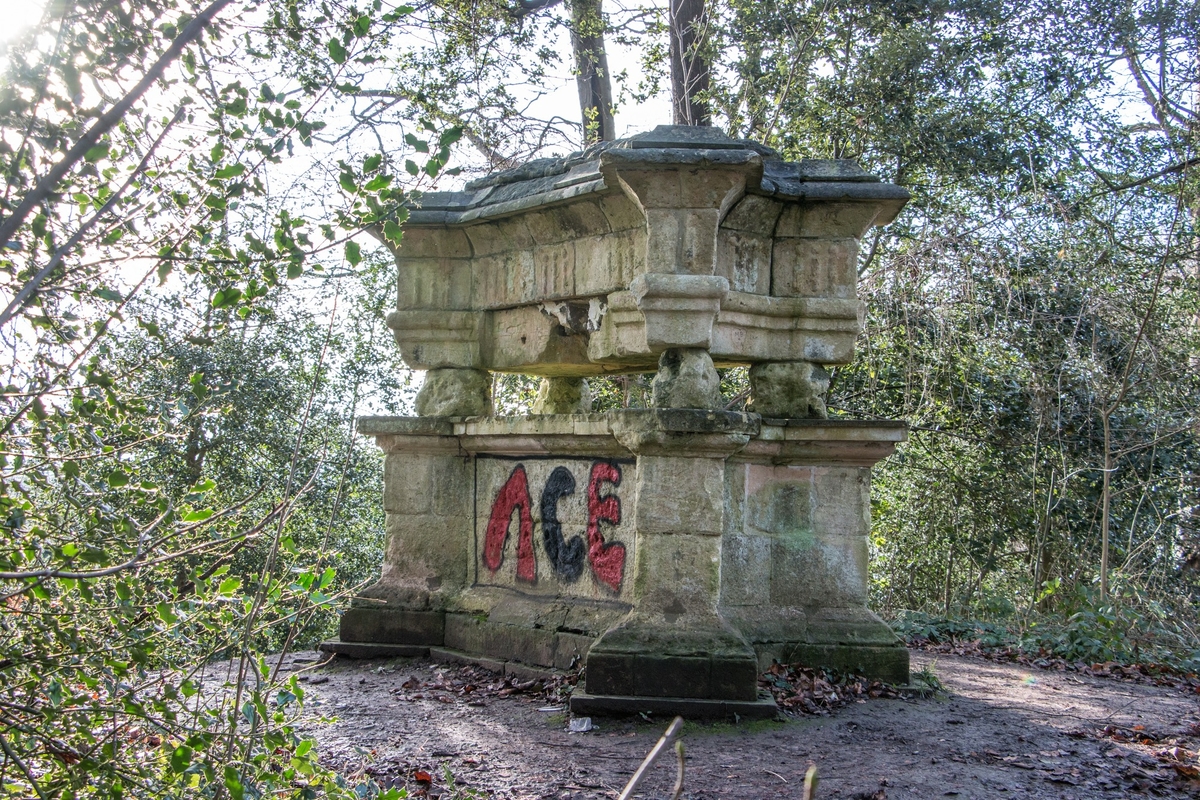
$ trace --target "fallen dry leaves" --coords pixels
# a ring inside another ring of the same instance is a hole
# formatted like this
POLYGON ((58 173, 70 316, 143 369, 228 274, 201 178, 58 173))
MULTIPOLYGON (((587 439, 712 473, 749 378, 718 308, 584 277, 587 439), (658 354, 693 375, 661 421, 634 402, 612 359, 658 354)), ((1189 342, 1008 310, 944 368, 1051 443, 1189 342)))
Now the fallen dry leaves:
POLYGON ((1060 657, 1043 654, 1032 654, 1014 647, 985 645, 976 640, 960 640, 952 637, 949 641, 935 642, 917 635, 908 641, 909 647, 927 652, 979 657, 998 662, 1016 663, 1035 668, 1054 671, 1071 672, 1095 677, 1119 679, 1139 683, 1188 689, 1200 695, 1200 675, 1193 673, 1182 673, 1168 666, 1150 662, 1127 664, 1113 661, 1090 663, 1079 661, 1069 661, 1060 657))
POLYGON ((769 670, 761 675, 759 681, 760 686, 769 690, 779 706, 788 714, 826 716, 841 707, 871 698, 887 697, 891 698, 902 697, 902 692, 898 688, 878 681, 870 681, 857 675, 841 675, 830 671, 795 665, 783 665, 775 662, 769 670))

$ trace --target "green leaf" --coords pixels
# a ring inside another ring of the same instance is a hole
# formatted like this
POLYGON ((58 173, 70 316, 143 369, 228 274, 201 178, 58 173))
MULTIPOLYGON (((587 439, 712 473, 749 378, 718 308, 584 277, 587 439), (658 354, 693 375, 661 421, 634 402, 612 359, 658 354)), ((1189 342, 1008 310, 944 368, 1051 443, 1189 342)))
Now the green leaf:
POLYGON ((348 56, 346 49, 337 38, 331 38, 327 46, 328 52, 333 61, 338 64, 344 64, 348 56))
POLYGON ((369 173, 379 169, 382 163, 382 154, 375 154, 365 159, 363 168, 365 172, 369 173))
POLYGON ((339 184, 344 191, 352 194, 358 192, 358 187, 352 174, 343 172, 339 176, 339 184))
POLYGON ((357 266, 362 261, 361 248, 356 242, 350 241, 345 242, 345 256, 348 262, 353 266, 357 266))
POLYGON ((227 765, 224 769, 224 784, 233 800, 244 800, 245 791, 236 767, 232 765, 227 765))
POLYGON ((429 144, 424 140, 419 139, 414 135, 410 133, 404 136, 405 141, 419 153, 429 153, 429 144))
POLYGON ((216 292, 211 303, 213 308, 220 308, 233 305, 242 295, 241 289, 234 287, 227 287, 216 292))
POLYGON ((442 133, 438 140, 439 147, 446 147, 457 142, 461 137, 463 132, 461 128, 456 126, 449 129, 442 133))
POLYGON ((173 750, 170 759, 170 765, 172 770, 177 773, 183 773, 191 763, 193 755, 193 749, 185 745, 180 745, 173 750))
POLYGON ((413 176, 417 176, 420 172, 420 169, 416 163, 410 159, 405 160, 405 168, 408 173, 413 176))
POLYGON ((366 15, 362 15, 355 20, 353 28, 354 30, 354 34, 358 37, 365 37, 369 32, 372 22, 371 18, 366 15))
POLYGON ((236 577, 230 577, 222 582, 219 586, 218 590, 218 594, 227 597, 233 596, 239 589, 241 585, 241 580, 236 577))
POLYGON ((62 546, 61 549, 63 556, 68 558, 72 558, 80 552, 80 548, 74 543, 67 543, 62 546))
POLYGON ((156 605, 156 611, 159 617, 168 625, 172 625, 179 621, 179 617, 175 614, 171 605, 166 602, 161 602, 156 605))
POLYGON ((121 469, 108 474, 106 481, 111 488, 119 488, 128 485, 129 481, 129 475, 121 469))
POLYGON ((216 171, 215 176, 218 179, 226 179, 239 176, 245 173, 246 169, 244 164, 236 163, 221 168, 216 171))
POLYGON ((382 16, 383 21, 388 22, 393 22, 397 21, 405 16, 412 14, 415 10, 414 7, 407 5, 402 5, 395 8, 390 12, 382 16))
POLYGON ((392 220, 386 220, 383 226, 383 232, 384 236, 387 240, 395 245, 399 246, 403 235, 401 227, 392 220))
POLYGON ((101 143, 92 147, 87 150, 84 157, 87 162, 93 163, 107 156, 110 150, 110 145, 107 143, 101 143))
POLYGON ((124 582, 118 582, 115 586, 116 593, 119 600, 126 602, 130 600, 132 596, 132 592, 129 586, 124 582))
POLYGON ((182 517, 182 521, 187 522, 200 522, 212 517, 214 513, 214 509, 202 509, 198 510, 195 510, 186 514, 182 517))
POLYGON ((369 192, 377 192, 387 187, 393 181, 393 176, 389 175, 379 175, 374 178, 365 185, 364 189, 369 192))

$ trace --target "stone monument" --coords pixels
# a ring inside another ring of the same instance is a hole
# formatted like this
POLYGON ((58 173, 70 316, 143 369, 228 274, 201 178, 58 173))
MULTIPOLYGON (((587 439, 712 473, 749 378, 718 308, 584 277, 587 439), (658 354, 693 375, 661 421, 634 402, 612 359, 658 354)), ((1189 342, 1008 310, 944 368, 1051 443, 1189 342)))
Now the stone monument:
POLYGON ((904 422, 828 419, 822 396, 830 384, 825 367, 851 361, 864 309, 855 292, 860 237, 895 217, 909 196, 845 161, 783 162, 772 149, 707 128, 663 126, 562 159, 539 160, 474 182, 461 192, 427 193, 414 206, 395 256, 399 269, 397 308, 387 319, 408 365, 427 371, 413 417, 367 417, 357 423, 386 453, 384 488, 387 534, 382 576, 343 614, 339 640, 324 645, 335 652, 415 654, 439 648, 481 659, 546 668, 585 665, 585 680, 570 702, 575 712, 676 711, 696 715, 773 715, 773 703, 758 698, 757 676, 773 659, 849 669, 893 682, 908 681, 908 652, 867 606, 870 469, 907 437, 904 422), (653 370, 652 408, 590 413, 587 377, 653 370), (493 417, 491 372, 543 376, 533 416, 493 417), (723 411, 715 367, 749 365, 751 399, 748 413, 723 411))

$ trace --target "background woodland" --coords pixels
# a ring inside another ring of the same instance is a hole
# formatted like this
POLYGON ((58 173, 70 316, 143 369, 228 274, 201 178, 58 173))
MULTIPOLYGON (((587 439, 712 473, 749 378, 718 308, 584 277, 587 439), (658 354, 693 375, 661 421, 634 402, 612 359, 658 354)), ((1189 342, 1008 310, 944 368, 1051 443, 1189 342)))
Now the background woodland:
MULTIPOLYGON (((379 790, 328 772, 287 722, 303 687, 280 679, 267 653, 310 646, 335 628, 337 606, 377 572, 381 553, 380 456, 352 430, 356 414, 407 412, 414 387, 382 320, 393 301, 394 263, 369 231, 399 243, 411 194, 616 136, 622 110, 667 95, 675 119, 767 143, 787 158, 851 158, 914 195, 901 218, 866 242, 858 273, 869 316, 856 363, 836 370, 828 405, 839 416, 908 419, 912 439, 877 471, 873 492, 873 606, 909 637, 969 639, 1077 660, 1150 662, 1193 672, 1200 663, 1196 590, 1200 584, 1200 371, 1200 6, 1175 0, 672 1, 671 7, 620 5, 614 0, 454 0, 406 5, 303 0, 51 0, 36 28, 9 34, 0 53, 0 389, 0 796, 371 796, 379 790), (580 101, 569 110, 545 100, 574 74, 580 101), (634 70, 606 50, 639 58, 634 70)), ((594 384, 599 407, 645 404, 649 383, 637 377, 594 384)), ((495 389, 501 410, 523 414, 535 385, 520 376, 500 376, 495 389)), ((724 385, 730 409, 746 402, 744 372, 729 370, 724 385)), ((637 119, 641 130, 670 119, 637 119)))

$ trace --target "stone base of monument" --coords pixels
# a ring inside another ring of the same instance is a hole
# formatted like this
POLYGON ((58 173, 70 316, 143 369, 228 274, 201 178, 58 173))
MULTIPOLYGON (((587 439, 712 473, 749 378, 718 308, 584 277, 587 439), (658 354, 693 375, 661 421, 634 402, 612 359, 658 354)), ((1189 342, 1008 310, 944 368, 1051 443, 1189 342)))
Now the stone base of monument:
POLYGON ((364 418, 358 431, 374 436, 386 454, 384 496, 387 530, 383 576, 345 612, 334 652, 365 652, 373 647, 440 648, 502 662, 557 669, 586 666, 585 681, 571 706, 577 713, 669 710, 699 716, 761 716, 772 704, 759 698, 757 677, 774 660, 845 669, 894 683, 908 682, 908 653, 898 638, 866 607, 870 469, 907 436, 904 423, 831 420, 766 420, 755 414, 683 409, 647 409, 603 413, 514 418, 364 418))
POLYGON ((748 719, 772 719, 779 715, 779 708, 770 696, 752 701, 738 701, 669 697, 617 696, 596 696, 580 691, 572 694, 569 707, 572 714, 579 716, 657 714, 664 717, 679 716, 689 718, 748 719))

